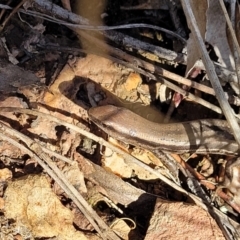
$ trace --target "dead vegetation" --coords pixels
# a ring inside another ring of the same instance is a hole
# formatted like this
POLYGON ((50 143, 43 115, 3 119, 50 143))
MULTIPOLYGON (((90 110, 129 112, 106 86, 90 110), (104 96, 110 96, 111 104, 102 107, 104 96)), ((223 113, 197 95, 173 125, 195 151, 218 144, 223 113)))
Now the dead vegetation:
POLYGON ((177 1, 154 0, 142 1, 72 1, 24 0, 20 1, 1 1, 0 8, 1 35, 0 40, 0 229, 0 239, 188 239, 239 239, 239 223, 240 203, 239 194, 239 155, 202 154, 186 153, 178 155, 173 151, 156 153, 111 138, 90 121, 88 111, 91 107, 110 105, 126 108, 151 121, 159 123, 179 122, 203 119, 226 119, 229 125, 229 134, 236 143, 240 143, 239 112, 239 4, 235 1, 177 1), (163 165, 165 161, 174 162, 180 171, 173 174, 163 165))

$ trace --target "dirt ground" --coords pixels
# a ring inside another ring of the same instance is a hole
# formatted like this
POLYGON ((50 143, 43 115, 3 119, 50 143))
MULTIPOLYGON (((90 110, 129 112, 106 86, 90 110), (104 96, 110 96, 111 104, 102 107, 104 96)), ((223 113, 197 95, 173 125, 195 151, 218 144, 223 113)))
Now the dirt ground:
MULTIPOLYGON (((110 1, 46 1, 1 1, 0 6, 0 200, 0 239, 131 239, 239 239, 239 178, 238 155, 228 154, 198 154, 194 152, 178 154, 174 150, 157 154, 139 143, 132 145, 130 140, 120 141, 102 131, 89 117, 88 111, 93 107, 110 105, 129 110, 149 121, 143 129, 148 129, 152 123, 164 124, 169 122, 173 124, 200 119, 226 119, 209 80, 208 69, 201 60, 203 53, 199 50, 190 19, 180 1, 110 1), (173 174, 164 161, 174 162, 179 170, 173 174), (111 26, 115 29, 105 29, 111 26)), ((218 4, 212 6, 205 1, 197 4, 192 0, 191 6, 208 53, 215 65, 217 75, 232 108, 238 116, 239 91, 232 51, 234 44, 230 41, 226 21, 218 4)), ((126 117, 118 120, 129 124, 133 120, 126 117)), ((234 136, 229 129, 230 140, 234 142, 234 136)), ((237 9, 234 16, 238 22, 239 14, 237 9)), ((238 40, 239 32, 237 24, 235 31, 238 40)))

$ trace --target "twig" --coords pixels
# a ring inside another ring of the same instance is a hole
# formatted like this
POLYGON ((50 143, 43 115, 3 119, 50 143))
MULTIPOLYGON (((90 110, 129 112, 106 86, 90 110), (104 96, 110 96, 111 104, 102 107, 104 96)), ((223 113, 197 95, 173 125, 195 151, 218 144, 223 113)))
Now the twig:
POLYGON ((164 78, 160 77, 156 77, 156 76, 137 67, 133 64, 129 63, 126 62, 113 57, 107 56, 106 56, 99 54, 99 55, 107 58, 115 62, 123 65, 124 66, 131 68, 137 72, 148 77, 153 80, 158 81, 164 84, 169 88, 179 93, 193 101, 194 101, 220 114, 222 114, 222 110, 220 108, 201 98, 196 96, 193 94, 183 89, 172 83, 164 78))
POLYGON ((226 226, 232 230, 234 230, 233 226, 228 222, 230 222, 236 226, 236 223, 211 206, 206 206, 206 203, 205 203, 199 198, 192 194, 188 192, 178 185, 174 183, 160 173, 160 172, 153 169, 132 156, 101 138, 98 137, 84 130, 79 128, 76 126, 59 119, 47 114, 32 110, 26 109, 1 107, 0 109, 0 113, 7 112, 16 112, 28 114, 36 116, 38 116, 49 119, 51 121, 53 121, 65 126, 83 135, 92 139, 102 145, 106 146, 106 147, 111 149, 119 154, 123 156, 123 157, 126 161, 127 162, 135 164, 139 166, 158 177, 161 180, 170 186, 179 191, 185 194, 194 200, 195 203, 202 208, 207 211, 212 211, 218 215, 220 217, 226 221, 224 222, 226 226))
POLYGON ((27 153, 39 163, 43 168, 57 183, 73 201, 88 220, 93 226, 103 239, 113 239, 111 240, 119 239, 97 214, 92 209, 85 200, 79 193, 70 183, 63 174, 51 160, 49 156, 42 151, 40 145, 32 140, 28 137, 0 122, 0 138, 11 143, 12 144, 27 153), (24 142, 30 149, 27 148, 20 144, 16 141, 4 135, 4 132, 18 138, 24 142), (104 231, 103 233, 95 222, 95 220, 104 231), (43 160, 49 165, 47 165, 41 160, 43 160), (50 165, 51 169, 48 167, 50 165))
MULTIPOLYGON (((118 32, 110 31, 102 33, 109 39, 120 44, 124 44, 132 48, 139 50, 139 49, 151 52, 160 58, 165 59, 172 62, 186 64, 187 56, 183 54, 176 53, 170 50, 167 50, 151 44, 145 43, 137 39, 130 37, 118 32)), ((69 21, 75 24, 85 25, 89 24, 88 20, 76 14, 70 12, 46 0, 35 0, 34 2, 36 8, 42 11, 48 12, 49 14, 44 16, 48 17, 51 15, 55 16, 55 18, 59 18, 64 19, 69 22, 69 21)), ((235 73, 230 71, 217 63, 214 63, 217 70, 219 76, 226 81, 229 81, 233 88, 235 92, 239 93, 239 89, 235 88, 235 86, 231 83, 237 83, 238 81, 235 73)), ((37 12, 31 11, 26 11, 20 8, 19 11, 25 14, 28 14, 39 17, 43 17, 44 15, 37 12)), ((201 60, 200 60, 194 65, 204 70, 206 70, 201 60)), ((0 4, 0 8, 11 9, 11 8, 5 5, 0 4)))
POLYGON ((173 183, 167 178, 157 171, 151 168, 125 152, 106 141, 89 132, 86 131, 74 125, 59 119, 53 116, 40 112, 34 110, 19 108, 5 107, 1 107, 0 110, 0 114, 4 113, 5 112, 15 112, 32 115, 41 117, 65 126, 91 139, 92 139, 100 144, 105 146, 122 155, 127 161, 132 162, 142 167, 153 174, 157 176, 163 181, 171 186, 177 190, 186 193, 188 196, 188 193, 178 185, 173 183))
POLYGON ((193 101, 194 101, 220 114, 222 114, 222 110, 220 108, 201 98, 196 96, 193 94, 183 89, 172 83, 164 78, 160 77, 156 77, 156 76, 137 67, 133 64, 120 60, 116 58, 104 55, 98 54, 99 55, 104 57, 122 65, 132 69, 139 73, 148 77, 153 80, 158 81, 164 84, 169 88, 179 93, 193 101))
POLYGON ((49 149, 42 146, 41 147, 41 148, 44 152, 49 154, 50 155, 55 156, 57 159, 65 162, 72 165, 74 162, 73 160, 66 157, 57 153, 54 151, 49 150, 49 149))
POLYGON ((5 26, 11 18, 17 11, 18 13, 18 9, 28 0, 22 0, 12 11, 9 15, 1 25, 1 27, 0 31, 2 31, 3 30, 5 26))
POLYGON ((214 105, 199 97, 195 96, 195 95, 190 93, 179 87, 178 87, 170 82, 164 79, 163 78, 163 83, 168 87, 171 89, 175 90, 176 92, 180 93, 184 96, 204 106, 220 114, 222 114, 222 110, 218 107, 214 105))
POLYGON ((209 94, 214 95, 215 95, 215 93, 212 88, 209 87, 202 84, 197 83, 181 76, 166 70, 158 66, 141 59, 131 55, 119 49, 110 46, 99 39, 96 38, 83 31, 81 31, 81 36, 85 38, 89 41, 90 41, 99 46, 100 49, 105 49, 107 50, 109 54, 114 54, 112 55, 120 57, 123 59, 131 63, 147 70, 151 72, 152 73, 156 73, 162 76, 170 79, 177 82, 194 88, 209 94))
POLYGON ((240 208, 238 204, 236 204, 233 198, 227 195, 227 194, 220 190, 221 188, 221 186, 216 189, 216 194, 221 197, 224 201, 230 205, 233 209, 239 213, 240 213, 240 208))
MULTIPOLYGON (((188 92, 174 84, 165 79, 161 77, 157 77, 154 75, 137 67, 134 61, 135 58, 133 58, 133 63, 132 64, 113 57, 99 53, 84 50, 75 48, 73 52, 86 52, 90 53, 104 57, 113 61, 129 68, 131 68, 137 72, 153 80, 160 82, 164 84, 171 89, 182 94, 185 97, 189 98, 189 99, 198 103, 220 114, 222 114, 222 110, 218 107, 203 99, 194 95, 194 94, 188 92)), ((62 48, 60 49, 55 46, 50 46, 51 50, 53 48, 59 50, 57 51, 66 50, 72 52, 73 48, 62 48)), ((39 47, 47 49, 49 45, 39 45, 39 47)), ((143 62, 143 68, 145 63, 143 60, 139 60, 143 62)), ((201 90, 203 90, 202 87, 201 90)), ((195 86, 197 89, 196 85, 195 86)))
MULTIPOLYGON (((178 34, 174 32, 164 28, 149 24, 142 23, 126 24, 119 25, 113 26, 96 26, 88 25, 74 24, 58 19, 54 18, 54 17, 35 12, 33 11, 28 10, 24 12, 27 13, 30 15, 37 16, 41 18, 50 22, 51 22, 64 25, 66 26, 75 28, 83 30, 100 31, 105 31, 121 29, 143 28, 148 28, 158 30, 166 33, 173 36, 174 37, 179 39, 184 43, 186 43, 186 39, 185 39, 178 34)), ((11 7, 7 8, 10 9, 11 9, 11 7)), ((27 0, 23 0, 25 1, 27 0)))
MULTIPOLYGON (((0 21, 2 17, 6 11, 6 9, 4 7, 0 13, 0 21)), ((9 0, 4 4, 8 4, 7 5, 11 3, 11 0, 9 0)))
POLYGON ((221 85, 218 78, 214 68, 214 66, 209 56, 204 43, 197 25, 196 20, 192 11, 189 1, 185 0, 181 0, 184 11, 190 25, 190 28, 194 37, 196 43, 198 47, 199 51, 200 54, 204 64, 209 78, 214 89, 216 94, 216 97, 227 120, 237 142, 240 146, 240 128, 233 113, 233 111, 226 98, 221 85))
MULTIPOLYGON (((240 145, 240 129, 232 110, 228 102, 227 101, 221 86, 219 80, 215 71, 214 66, 209 56, 205 46, 202 38, 195 18, 189 1, 185 0, 181 0, 184 12, 188 21, 189 26, 191 30, 196 43, 199 49, 200 54, 206 69, 207 73, 212 85, 214 90, 215 90, 216 96, 222 109, 225 116, 233 132, 235 138, 238 144, 240 145)), ((219 218, 215 218, 224 235, 227 239, 231 239, 229 232, 226 230, 222 222, 219 218)))

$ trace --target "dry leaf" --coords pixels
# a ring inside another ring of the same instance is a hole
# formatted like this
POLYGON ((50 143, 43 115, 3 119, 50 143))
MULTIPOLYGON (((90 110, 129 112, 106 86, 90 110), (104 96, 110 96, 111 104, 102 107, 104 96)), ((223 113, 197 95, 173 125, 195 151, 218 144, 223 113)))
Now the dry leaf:
POLYGON ((86 193, 87 191, 87 189, 85 185, 84 176, 82 172, 79 169, 77 162, 75 162, 70 166, 65 166, 63 170, 64 175, 65 175, 68 180, 78 191, 82 193, 86 193))
POLYGON ((209 7, 206 13, 207 15, 207 20, 206 35, 205 40, 212 45, 218 58, 218 62, 223 66, 227 68, 231 71, 234 67, 235 66, 234 61, 228 42, 226 32, 226 20, 221 7, 219 1, 216 1, 208 0, 209 7))
MULTIPOLYGON (((200 1, 196 0, 190 0, 191 4, 192 10, 196 19, 202 38, 204 39, 204 37, 206 29, 206 15, 205 15, 207 8, 207 0, 202 0, 200 1)), ((187 43, 187 62, 186 75, 188 76, 189 71, 192 69, 196 61, 200 59, 200 54, 196 45, 192 34, 190 34, 187 43)))
POLYGON ((40 80, 40 79, 36 77, 33 73, 26 71, 19 67, 7 62, 2 59, 0 62, 0 91, 5 92, 3 93, 12 92, 16 92, 18 87, 24 86, 35 85, 33 84, 40 85, 41 85, 40 80))
POLYGON ((113 174, 103 169, 99 166, 94 164, 92 164, 93 169, 92 173, 84 174, 86 178, 90 180, 104 189, 104 190, 103 194, 109 198, 109 199, 115 203, 119 203, 126 206, 133 202, 139 200, 139 205, 141 201, 147 201, 148 198, 151 198, 151 196, 147 195, 144 191, 140 190, 129 184, 125 182, 120 178, 113 174))

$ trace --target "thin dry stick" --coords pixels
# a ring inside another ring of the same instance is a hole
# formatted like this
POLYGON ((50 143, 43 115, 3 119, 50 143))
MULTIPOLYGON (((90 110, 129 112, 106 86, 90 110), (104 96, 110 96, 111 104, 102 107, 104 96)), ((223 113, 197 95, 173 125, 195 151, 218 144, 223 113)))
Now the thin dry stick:
POLYGON ((138 58, 127 53, 122 51, 122 50, 115 48, 105 43, 99 39, 90 35, 87 32, 81 31, 81 37, 83 37, 95 44, 99 46, 100 49, 106 49, 108 53, 113 54, 118 57, 120 57, 125 60, 133 64, 135 64, 151 72, 152 73, 156 73, 162 76, 170 79, 177 82, 194 88, 209 94, 214 95, 216 94, 212 88, 202 84, 195 82, 176 74, 166 70, 158 66, 138 58))
POLYGON ((172 182, 167 178, 164 176, 159 172, 151 168, 137 159, 130 155, 113 145, 109 143, 103 139, 96 136, 95 135, 88 132, 62 120, 56 118, 47 114, 27 109, 11 108, 0 108, 0 112, 7 112, 11 111, 29 114, 32 115, 43 117, 72 129, 77 132, 92 139, 100 144, 105 146, 111 149, 119 154, 123 156, 123 157, 126 161, 127 162, 135 164, 155 175, 161 180, 175 189, 187 195, 194 200, 196 204, 205 210, 215 214, 221 218, 225 225, 234 232, 234 227, 238 227, 238 224, 231 219, 226 216, 215 208, 211 206, 206 206, 206 205, 201 199, 190 193, 185 190, 178 185, 172 182))
MULTIPOLYGON (((165 79, 160 77, 156 77, 156 76, 140 68, 136 67, 136 66, 133 62, 132 64, 113 57, 99 53, 92 52, 88 51, 88 53, 90 53, 104 57, 122 65, 127 67, 131 68, 137 72, 153 80, 158 81, 163 83, 168 87, 173 90, 180 93, 191 100, 196 102, 220 114, 222 114, 222 110, 218 107, 211 103, 201 98, 196 96, 193 94, 188 92, 181 88, 177 86, 165 79)), ((86 51, 79 49, 75 49, 75 51, 82 52, 86 52, 86 51)), ((66 48, 63 49, 69 50, 70 49, 66 48)), ((47 47, 49 45, 46 45, 46 49, 47 47)))
POLYGON ((169 88, 181 94, 189 99, 198 103, 220 114, 222 114, 222 110, 218 107, 211 103, 183 89, 172 83, 164 78, 160 77, 157 78, 156 76, 137 67, 133 64, 129 63, 126 62, 113 57, 101 55, 113 61, 121 64, 124 66, 131 68, 137 72, 148 77, 153 80, 162 82, 163 83, 169 88))
MULTIPOLYGON (((88 50, 87 53, 89 53, 104 57, 113 61, 129 68, 131 68, 137 72, 153 80, 158 81, 163 83, 168 87, 173 90, 180 93, 191 100, 196 102, 220 114, 222 114, 222 110, 218 107, 211 103, 201 98, 196 96, 193 94, 188 92, 174 84, 165 79, 160 77, 156 77, 156 76, 140 68, 138 68, 135 63, 134 65, 134 61, 132 61, 133 63, 129 63, 116 58, 112 57, 108 55, 105 55, 101 53, 92 52, 88 50)), ((74 52, 82 52, 86 53, 86 51, 81 49, 61 47, 60 49, 55 46, 50 45, 46 45, 42 46, 43 45, 39 46, 39 47, 47 49, 52 49, 52 48, 59 51, 65 50, 67 51, 74 50, 74 52)), ((143 62, 143 66, 145 64, 144 60, 143 62)), ((137 58, 133 58, 133 60, 135 59, 137 58)), ((201 90, 203 90, 202 87, 201 90)))
POLYGON ((189 26, 192 32, 200 54, 206 69, 208 76, 215 91, 217 99, 228 122, 231 128, 235 138, 238 144, 240 145, 240 128, 237 122, 232 109, 226 98, 221 85, 218 78, 214 68, 213 62, 211 60, 209 56, 202 38, 192 10, 189 1, 185 0, 181 0, 184 11, 190 25, 191 26, 189 26))
POLYGON ((191 93, 183 89, 172 83, 164 78, 160 77, 156 77, 156 76, 137 67, 133 64, 129 63, 126 62, 113 57, 97 54, 111 60, 114 62, 118 63, 126 67, 128 67, 143 75, 144 75, 156 81, 159 81, 163 83, 169 88, 181 94, 189 99, 198 103, 220 114, 222 114, 222 110, 218 107, 211 103, 210 103, 203 99, 199 97, 198 97, 191 93))
MULTIPOLYGON (((131 55, 126 53, 119 49, 111 47, 111 46, 106 44, 100 40, 96 38, 97 44, 98 46, 99 44, 100 49, 105 49, 110 53, 127 61, 128 62, 132 63, 135 67, 136 69, 140 69, 137 67, 140 67, 149 71, 152 73, 160 74, 159 75, 170 79, 176 82, 189 86, 198 90, 206 93, 215 96, 215 92, 212 88, 202 84, 193 81, 176 74, 168 71, 160 67, 148 62, 131 55)), ((74 52, 75 53, 89 53, 101 56, 109 59, 111 57, 109 56, 99 54, 101 53, 91 52, 81 49, 61 46, 57 46, 53 44, 49 44, 43 45, 38 44, 37 46, 45 50, 53 50, 62 52, 65 51, 70 53, 74 52)), ((159 79, 155 78, 152 80, 159 81, 157 80, 159 79)), ((91 36, 89 35, 89 37, 93 37, 91 36)))
MULTIPOLYGON (((104 31, 122 29, 141 28, 148 28, 158 30, 166 33, 175 37, 176 38, 180 39, 183 43, 186 43, 186 39, 185 39, 178 34, 170 30, 164 28, 149 24, 141 23, 126 24, 111 26, 94 26, 83 24, 85 25, 78 24, 78 25, 66 22, 62 20, 54 18, 54 17, 47 15, 46 15, 31 11, 27 11, 25 12, 29 14, 33 13, 36 16, 40 17, 45 20, 55 23, 64 25, 70 27, 74 27, 78 29, 85 30, 100 31, 104 31)), ((12 8, 5 5, 7 9, 12 9, 12 8)), ((5 6, 3 5, 1 4, 1 6, 5 6)), ((27 0, 23 0, 25 1, 27 0)))
MULTIPOLYGON (((50 44, 47 45, 39 45, 39 47, 46 49, 54 49, 58 51, 81 52, 94 54, 99 56, 104 57, 122 65, 126 67, 131 68, 137 72, 153 80, 158 81, 163 83, 168 87, 173 90, 180 93, 185 97, 202 105, 220 114, 222 114, 222 110, 220 108, 213 104, 199 97, 198 97, 191 93, 177 86, 165 79, 160 77, 156 77, 156 76, 152 74, 137 67, 134 63, 134 60, 132 64, 118 59, 110 56, 99 53, 87 51, 80 49, 75 48, 59 47, 54 46, 50 44)), ((203 91, 202 87, 198 89, 203 91)), ((213 90, 210 87, 211 91, 213 90)), ((197 87, 195 86, 195 88, 199 88, 197 87)), ((182 78, 179 76, 178 76, 178 77, 182 78)), ((185 83, 184 80, 183 83, 185 83)), ((137 58, 132 58, 135 59, 137 58)))
MULTIPOLYGON (((130 37, 119 32, 115 32, 111 31, 112 32, 104 32, 104 35, 108 38, 122 45, 125 45, 139 50, 140 49, 153 53, 160 58, 179 63, 186 64, 187 56, 183 54, 179 54, 172 51, 164 49, 154 45, 142 42, 140 40, 130 37)), ((49 13, 49 15, 44 14, 32 11, 26 11, 22 9, 19 9, 19 12, 42 18, 46 15, 46 19, 50 15, 54 15, 56 18, 65 19, 65 21, 71 22, 75 24, 79 24, 83 25, 84 24, 88 25, 88 20, 80 16, 70 12, 46 0, 35 0, 34 3, 36 3, 36 7, 49 13)), ((233 87, 235 92, 239 92, 239 88, 238 90, 231 82, 238 82, 237 78, 235 73, 230 71, 217 63, 213 63, 218 70, 219 77, 220 75, 222 79, 227 79, 233 87)), ((200 59, 195 65, 195 66, 205 70, 205 67, 200 59)), ((7 9, 12 9, 6 5, 0 4, 0 8, 7 9)))
POLYGON ((9 15, 1 25, 1 32, 11 18, 17 11, 18 13, 18 9, 28 0, 22 0, 12 11, 9 15))
MULTIPOLYGON (((113 41, 119 42, 123 41, 124 44, 136 49, 143 49, 153 53, 161 58, 166 59, 169 61, 179 62, 185 64, 186 64, 186 56, 182 54, 178 54, 172 51, 168 50, 146 43, 140 41, 131 37, 124 35, 121 33, 113 32, 113 31, 109 33, 105 31, 104 35, 109 38, 113 41)), ((37 2, 37 6, 43 8, 47 11, 54 15, 66 20, 74 22, 76 28, 76 24, 80 23, 81 24, 87 24, 88 20, 85 19, 80 16, 73 13, 70 13, 64 9, 60 7, 45 0, 40 1, 36 0, 34 1, 37 2)), ((237 82, 237 78, 235 73, 230 71, 216 63, 215 62, 215 66, 218 70, 218 74, 224 79, 230 81, 230 84, 236 93, 239 93, 239 89, 235 87, 234 82, 237 82)), ((19 12, 42 18, 45 16, 47 21, 50 15, 42 14, 37 12, 31 11, 26 11, 22 9, 19 9, 19 12)), ((201 61, 198 61, 195 65, 201 69, 205 70, 205 68, 201 61)), ((0 4, 0 8, 11 9, 11 8, 5 5, 0 4)))
MULTIPOLYGON (((190 28, 193 34, 196 43, 197 43, 199 51, 200 54, 206 69, 208 76, 214 89, 216 93, 216 96, 222 109, 225 116, 233 132, 235 138, 238 144, 240 145, 240 129, 232 110, 228 102, 227 101, 214 68, 214 66, 209 56, 200 33, 197 23, 192 10, 190 2, 186 0, 181 0, 182 5, 190 28)), ((216 220, 224 235, 227 239, 231 239, 231 236, 229 232, 224 226, 221 220, 222 219, 216 218, 216 220)), ((215 217, 215 214, 212 216, 215 217)))
POLYGON ((9 142, 15 146, 26 152, 38 162, 43 168, 59 185, 73 201, 93 226, 98 233, 100 234, 103 239, 119 239, 109 228, 96 213, 88 204, 85 200, 79 193, 70 183, 63 174, 51 160, 48 155, 47 155, 41 150, 41 146, 37 143, 32 140, 28 137, 13 129, 1 123, 0 124, 0 138, 9 142), (18 138, 27 144, 30 150, 12 139, 8 137, 3 134, 4 132, 18 138), (106 233, 102 233, 98 226, 95 222, 94 219, 105 232, 106 233), (110 233, 112 234, 106 238, 105 234, 109 234, 110 233), (48 165, 47 165, 41 160, 43 159, 48 165), (51 169, 48 167, 50 165, 51 169))
MULTIPOLYGON (((2 17, 6 11, 6 9, 4 7, 0 13, 0 21, 2 17)), ((6 3, 6 5, 10 4, 11 2, 11 0, 8 0, 6 3)))
POLYGON ((163 181, 171 186, 175 188, 175 189, 188 194, 187 192, 178 185, 174 184, 167 178, 157 171, 151 168, 147 165, 141 162, 135 158, 131 156, 108 142, 100 138, 95 135, 80 128, 74 125, 59 119, 53 116, 40 112, 33 110, 20 108, 2 107, 0 109, 0 115, 4 112, 15 112, 32 115, 41 117, 65 126, 91 139, 92 139, 100 144, 105 146, 124 156, 124 158, 130 162, 132 162, 140 166, 149 171, 155 175, 156 175, 163 181))
POLYGON ((49 149, 42 146, 41 147, 44 152, 49 154, 50 155, 54 156, 59 160, 63 161, 72 165, 74 162, 74 160, 68 158, 53 151, 52 151, 49 149))
POLYGON ((124 157, 125 160, 131 163, 133 163, 143 168, 153 174, 157 176, 161 180, 163 181, 175 189, 189 196, 195 201, 197 205, 201 206, 202 208, 206 210, 208 209, 202 201, 194 195, 188 192, 178 185, 174 183, 164 176, 159 172, 151 168, 137 159, 128 154, 115 146, 91 133, 88 132, 74 125, 47 114, 39 112, 34 110, 18 108, 5 107, 1 107, 0 109, 0 113, 7 112, 16 112, 42 117, 49 120, 65 126, 87 137, 92 139, 102 145, 106 146, 106 147, 111 149, 124 157))
POLYGON ((168 87, 171 89, 172 89, 186 97, 206 107, 220 114, 222 114, 222 110, 218 107, 212 104, 201 98, 194 95, 195 94, 190 93, 179 87, 178 87, 170 82, 164 79, 163 78, 163 83, 168 87))

